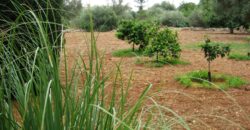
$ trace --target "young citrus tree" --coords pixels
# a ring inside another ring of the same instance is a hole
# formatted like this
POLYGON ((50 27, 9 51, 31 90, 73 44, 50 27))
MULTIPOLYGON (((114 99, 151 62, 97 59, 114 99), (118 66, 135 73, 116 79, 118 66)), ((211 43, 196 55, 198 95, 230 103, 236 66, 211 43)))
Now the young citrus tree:
POLYGON ((135 45, 137 45, 139 46, 139 50, 142 51, 145 49, 148 44, 150 39, 154 36, 155 32, 159 29, 159 26, 157 24, 146 22, 133 21, 129 20, 125 20, 120 22, 116 33, 117 38, 121 39, 122 40, 126 40, 130 43, 132 43, 133 47, 133 51, 135 51, 135 45))
POLYGON ((116 37, 119 39, 123 40, 127 40, 127 38, 131 32, 132 28, 134 24, 134 21, 130 20, 122 20, 121 22, 120 20, 116 33, 116 37))
MULTIPOLYGON (((139 50, 143 50, 147 44, 148 44, 146 39, 147 35, 147 31, 148 27, 149 27, 147 23, 141 22, 135 22, 132 28, 132 30, 128 37, 129 42, 139 46, 139 50)), ((133 48, 134 50, 134 45, 133 48)))
POLYGON ((124 20, 120 22, 119 23, 116 33, 116 37, 119 39, 124 40, 126 40, 130 43, 128 44, 132 43, 133 47, 132 50, 135 51, 135 43, 134 43, 130 40, 131 36, 132 31, 133 33, 133 28, 135 24, 135 21, 129 20, 124 20))
POLYGON ((177 34, 170 30, 171 29, 166 28, 166 29, 156 32, 155 36, 150 40, 150 44, 147 47, 146 51, 147 53, 156 55, 156 60, 158 63, 159 59, 159 56, 164 56, 162 57, 170 59, 175 58, 179 58, 181 49, 177 39, 177 34))
POLYGON ((217 44, 213 44, 208 38, 202 46, 201 46, 202 48, 202 52, 203 50, 206 60, 207 58, 208 66, 208 81, 211 82, 212 82, 211 69, 211 62, 217 58, 220 57, 222 58, 226 56, 227 55, 229 55, 230 51, 230 47, 228 46, 224 46, 217 44))

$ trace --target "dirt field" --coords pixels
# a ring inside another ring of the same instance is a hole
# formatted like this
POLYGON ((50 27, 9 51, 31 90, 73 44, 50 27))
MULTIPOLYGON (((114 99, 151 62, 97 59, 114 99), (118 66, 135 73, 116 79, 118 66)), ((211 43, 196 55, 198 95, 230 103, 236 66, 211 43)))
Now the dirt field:
MULTIPOLYGON (((184 50, 182 52, 181 59, 192 63, 189 65, 179 65, 175 66, 167 65, 161 68, 146 68, 142 66, 135 65, 136 58, 120 58, 112 57, 111 52, 120 49, 130 48, 130 45, 125 42, 115 38, 115 32, 109 32, 105 33, 97 33, 98 38, 97 43, 98 48, 101 53, 105 54, 105 64, 104 68, 105 72, 114 70, 116 63, 122 62, 121 67, 122 73, 125 80, 127 79, 133 70, 132 86, 130 92, 130 98, 133 99, 138 96, 149 83, 153 83, 153 87, 148 95, 156 99, 159 104, 170 108, 186 119, 192 129, 202 130, 203 129, 218 129, 222 130, 227 129, 231 130, 240 129, 239 125, 246 129, 250 129, 250 91, 246 91, 244 86, 240 89, 229 89, 226 93, 216 90, 185 88, 175 81, 175 76, 188 72, 207 68, 207 63, 200 51, 184 50)), ((234 42, 240 44, 246 42, 245 40, 246 34, 241 34, 231 35, 226 32, 220 31, 201 31, 179 30, 179 40, 181 45, 197 43, 203 41, 204 35, 208 35, 211 39, 213 41, 234 42)), ((239 76, 249 81, 250 81, 250 61, 235 61, 224 58, 215 60, 212 64, 212 72, 217 72, 239 76)), ((86 53, 86 38, 84 32, 73 32, 65 34, 66 44, 66 52, 68 60, 68 66, 70 70, 79 56, 86 53)), ((61 75, 64 80, 66 74, 63 70, 64 65, 62 64, 62 68, 61 75)))

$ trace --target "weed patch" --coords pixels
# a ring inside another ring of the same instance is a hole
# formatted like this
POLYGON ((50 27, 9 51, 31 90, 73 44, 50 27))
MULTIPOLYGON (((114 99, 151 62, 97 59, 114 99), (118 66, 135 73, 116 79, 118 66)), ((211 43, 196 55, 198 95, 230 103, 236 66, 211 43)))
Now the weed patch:
POLYGON ((112 54, 112 56, 117 57, 133 57, 147 55, 143 53, 145 52, 138 50, 133 51, 132 49, 122 49, 120 50, 114 51, 112 54))
POLYGON ((222 74, 216 74, 212 75, 212 82, 209 82, 208 79, 208 72, 206 71, 195 71, 177 77, 176 80, 180 82, 183 85, 187 87, 202 88, 215 89, 219 89, 226 90, 230 88, 238 88, 242 86, 247 84, 247 81, 244 80, 239 77, 234 76, 230 75, 222 74))
POLYGON ((140 65, 142 65, 146 67, 153 68, 157 68, 162 67, 166 65, 188 65, 191 63, 189 62, 178 59, 169 59, 171 60, 164 59, 160 59, 159 61, 147 59, 139 58, 137 59, 135 64, 140 65))

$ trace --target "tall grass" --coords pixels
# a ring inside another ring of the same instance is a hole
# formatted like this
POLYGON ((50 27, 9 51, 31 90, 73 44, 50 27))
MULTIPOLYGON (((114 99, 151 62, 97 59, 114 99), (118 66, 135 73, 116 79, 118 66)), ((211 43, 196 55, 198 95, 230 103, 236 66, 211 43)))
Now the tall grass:
POLYGON ((61 81, 59 73, 59 58, 54 51, 55 48, 60 48, 61 54, 65 53, 65 49, 63 45, 63 33, 50 39, 51 32, 56 31, 50 26, 61 24, 48 21, 43 14, 47 15, 45 10, 41 9, 37 11, 31 10, 24 10, 23 5, 17 4, 13 1, 13 3, 19 12, 18 20, 14 23, 9 23, 10 27, 5 32, 1 32, 1 38, 0 42, 1 46, 1 59, 3 59, 0 72, 1 77, 0 80, 1 87, 0 96, 0 129, 23 129, 27 130, 46 129, 53 129, 57 130, 64 129, 118 129, 139 129, 137 117, 144 98, 151 87, 151 84, 146 88, 134 105, 129 108, 125 107, 127 104, 128 88, 130 83, 126 86, 119 83, 119 78, 121 74, 119 70, 119 66, 117 66, 117 74, 111 90, 112 94, 106 94, 105 91, 107 86, 106 81, 110 79, 108 75, 103 75, 102 68, 103 64, 102 59, 98 54, 96 47, 96 39, 93 30, 93 24, 91 24, 91 29, 90 52, 88 52, 88 62, 85 57, 81 57, 81 63, 74 65, 76 66, 72 71, 72 77, 69 77, 67 67, 67 60, 65 55, 64 55, 66 76, 66 82, 65 86, 61 86, 61 81), (17 49, 16 44, 22 44, 22 51, 14 51, 17 49), (58 40, 61 40, 61 46, 54 46, 58 40), (81 77, 85 77, 84 82, 80 82, 81 77), (77 92, 80 86, 82 90, 80 94, 77 92), (23 32, 17 31, 21 28, 24 29, 23 32), (32 51, 25 52, 27 49, 32 51), (78 68, 82 69, 78 72, 78 68))

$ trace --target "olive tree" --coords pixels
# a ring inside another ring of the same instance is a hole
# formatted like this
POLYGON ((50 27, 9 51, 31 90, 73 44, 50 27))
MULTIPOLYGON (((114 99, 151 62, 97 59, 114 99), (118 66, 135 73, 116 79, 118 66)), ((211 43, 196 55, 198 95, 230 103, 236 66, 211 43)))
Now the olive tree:
POLYGON ((230 33, 234 33, 234 29, 239 27, 242 26, 246 27, 247 28, 249 27, 250 19, 250 11, 249 7, 250 5, 250 1, 248 0, 215 0, 214 9, 216 18, 219 20, 220 26, 228 27, 230 29, 230 33))
POLYGON ((208 81, 211 82, 212 82, 211 69, 211 62, 217 58, 220 57, 222 58, 228 55, 229 55, 230 51, 230 47, 225 45, 222 45, 211 43, 210 39, 208 39, 204 42, 206 43, 201 46, 202 48, 202 52, 203 50, 206 60, 207 58, 208 66, 208 81))

